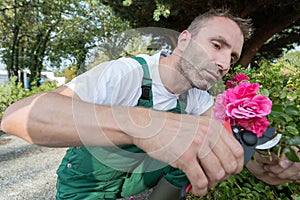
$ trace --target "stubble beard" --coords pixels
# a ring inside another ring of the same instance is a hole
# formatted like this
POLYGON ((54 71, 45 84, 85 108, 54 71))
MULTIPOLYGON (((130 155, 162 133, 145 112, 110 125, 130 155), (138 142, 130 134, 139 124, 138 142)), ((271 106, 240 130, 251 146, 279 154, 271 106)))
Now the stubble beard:
POLYGON ((202 63, 202 65, 206 65, 198 68, 203 69, 202 72, 203 72, 202 74, 199 70, 198 71, 196 66, 193 66, 193 64, 185 59, 181 57, 177 65, 177 69, 180 73, 191 86, 193 88, 197 88, 201 90, 208 90, 214 86, 216 82, 217 81, 213 81, 211 78, 205 77, 205 73, 209 73, 207 71, 210 69, 216 68, 214 63, 202 63), (205 69, 207 68, 208 70, 205 69))

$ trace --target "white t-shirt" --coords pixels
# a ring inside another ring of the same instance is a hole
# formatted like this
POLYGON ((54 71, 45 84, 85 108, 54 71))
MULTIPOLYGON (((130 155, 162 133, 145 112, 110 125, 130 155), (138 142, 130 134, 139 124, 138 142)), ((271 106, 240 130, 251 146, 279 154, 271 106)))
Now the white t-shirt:
MULTIPOLYGON (((131 58, 121 58, 119 59, 103 63, 82 74, 66 84, 70 88, 84 101, 97 104, 129 106, 136 106, 141 95, 141 87, 143 76, 143 70, 140 64, 135 60, 131 58)), ((179 95, 169 93, 163 85, 160 78, 158 67, 161 53, 158 53, 152 56, 142 54, 137 56, 144 58, 148 65, 150 76, 152 80, 153 108, 159 110, 168 110, 176 107, 179 95)), ((193 88, 189 90, 187 94, 187 105, 185 110, 188 114, 199 115, 203 113, 213 105, 213 98, 205 91, 193 88)))

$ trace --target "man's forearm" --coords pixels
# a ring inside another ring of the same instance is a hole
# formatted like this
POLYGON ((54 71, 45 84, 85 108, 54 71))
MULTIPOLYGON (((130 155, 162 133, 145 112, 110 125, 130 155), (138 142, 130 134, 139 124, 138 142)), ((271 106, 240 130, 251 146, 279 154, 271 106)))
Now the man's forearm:
POLYGON ((8 133, 18 136, 31 143, 46 146, 58 146, 101 145, 105 146, 115 144, 127 144, 132 142, 130 137, 122 131, 120 130, 119 126, 125 126, 121 123, 126 123, 125 117, 120 117, 129 110, 118 106, 113 109, 108 106, 96 105, 84 102, 76 99, 52 92, 32 96, 22 100, 10 106, 6 111, 3 117, 1 125, 2 130, 8 133), (113 119, 119 114, 117 122, 113 119))

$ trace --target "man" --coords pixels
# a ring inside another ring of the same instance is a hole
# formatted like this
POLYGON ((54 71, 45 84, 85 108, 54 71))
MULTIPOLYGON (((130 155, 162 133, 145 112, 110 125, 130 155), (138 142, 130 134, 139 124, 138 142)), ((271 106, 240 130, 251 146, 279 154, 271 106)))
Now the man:
POLYGON ((140 55, 136 58, 123 58, 103 64, 83 74, 70 83, 54 91, 35 95, 17 102, 8 108, 3 118, 1 127, 4 131, 18 136, 31 143, 47 146, 71 146, 58 170, 57 199, 112 199, 131 195, 156 185, 161 178, 180 188, 187 176, 192 185, 192 192, 196 195, 204 195, 208 189, 232 175, 241 171, 243 167, 243 149, 234 137, 228 133, 221 123, 215 120, 211 111, 213 100, 206 91, 227 73, 231 64, 237 61, 240 57, 244 40, 250 33, 249 21, 234 17, 226 11, 213 10, 200 16, 193 21, 189 28, 181 33, 178 39, 178 45, 170 56, 162 57, 163 53, 152 56, 140 55), (169 112, 160 111, 179 111, 187 112, 181 115, 169 112), (184 104, 178 102, 182 96, 186 99, 184 104), (154 108, 147 109, 140 106, 154 108))

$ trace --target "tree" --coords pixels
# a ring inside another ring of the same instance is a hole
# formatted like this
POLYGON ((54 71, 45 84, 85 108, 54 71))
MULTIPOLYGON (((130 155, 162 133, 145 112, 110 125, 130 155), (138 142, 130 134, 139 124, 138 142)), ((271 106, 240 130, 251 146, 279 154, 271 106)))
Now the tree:
MULTIPOLYGON (((129 23, 120 19, 121 18, 116 17, 110 8, 99 3, 97 1, 89 0, 90 1, 85 1, 83 6, 74 13, 69 13, 69 19, 64 21, 60 28, 60 32, 56 36, 55 40, 51 42, 52 51, 51 55, 52 55, 49 59, 53 66, 59 66, 62 58, 71 60, 73 64, 79 66, 78 73, 83 73, 86 69, 86 60, 90 50, 98 46, 102 43, 105 43, 107 38, 119 33, 129 28, 129 23)), ((83 2, 81 1, 79 5, 83 2)))
POLYGON ((87 57, 86 62, 88 64, 87 69, 90 69, 96 66, 100 63, 122 57, 131 57, 135 56, 139 54, 154 54, 157 50, 162 48, 171 50, 173 46, 173 41, 170 41, 168 37, 171 36, 175 37, 179 33, 168 29, 160 28, 155 28, 147 27, 143 28, 131 29, 118 34, 113 35, 110 37, 103 38, 102 42, 93 49, 89 53, 87 57))
POLYGON ((68 0, 64 1, 56 0, 51 1, 39 0, 4 0, 0 2, 0 46, 5 49, 1 55, 7 67, 10 77, 18 75, 18 72, 28 68, 31 72, 30 79, 32 81, 39 79, 41 70, 43 69, 43 62, 47 59, 55 67, 59 67, 61 60, 70 59, 73 64, 79 65, 83 63, 89 49, 103 38, 115 32, 115 31, 122 30, 128 27, 128 23, 122 21, 113 15, 111 9, 93 0, 68 0))
POLYGON ((239 16, 245 18, 249 17, 253 19, 253 23, 255 30, 254 34, 250 40, 245 43, 245 47, 240 62, 242 65, 247 66, 258 52, 263 56, 267 55, 278 56, 281 54, 284 47, 291 48, 292 44, 299 44, 300 8, 300 0, 289 0, 285 1, 279 0, 244 0, 246 1, 235 0, 231 1, 225 0, 216 1, 212 0, 205 1, 195 0, 184 1, 178 0, 156 0, 152 1, 144 0, 115 0, 117 1, 101 0, 104 4, 109 5, 121 16, 131 21, 134 27, 156 26, 163 27, 179 31, 184 30, 195 17, 211 8, 215 8, 228 7, 239 16))
POLYGON ((69 82, 76 77, 78 69, 78 67, 74 65, 69 66, 67 69, 64 70, 64 76, 67 80, 67 82, 69 82))
POLYGON ((289 65, 293 65, 294 68, 299 70, 300 68, 300 51, 291 51, 286 53, 279 59, 277 60, 281 61, 285 61, 289 63, 291 64, 289 65))
POLYGON ((18 71, 21 71, 27 68, 31 71, 31 80, 36 80, 41 72, 43 59, 47 51, 47 46, 50 40, 51 35, 61 18, 61 11, 59 11, 59 2, 54 1, 55 12, 53 12, 53 5, 42 1, 34 1, 17 0, 13 1, 3 1, 1 8, 1 31, 2 35, 1 42, 1 46, 6 49, 3 54, 3 59, 7 66, 8 72, 10 77, 18 75, 18 71))
POLYGON ((298 43, 299 45, 300 37, 300 20, 298 20, 298 25, 293 26, 292 28, 288 28, 283 30, 279 33, 275 34, 271 39, 264 44, 256 55, 256 57, 262 57, 270 60, 276 58, 280 57, 284 52, 294 48, 298 43))

